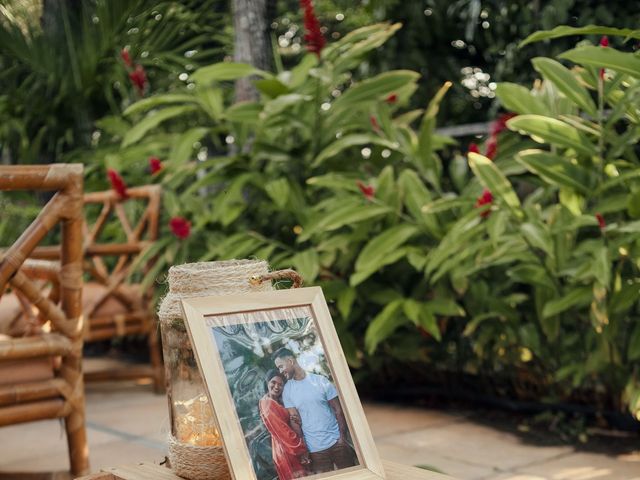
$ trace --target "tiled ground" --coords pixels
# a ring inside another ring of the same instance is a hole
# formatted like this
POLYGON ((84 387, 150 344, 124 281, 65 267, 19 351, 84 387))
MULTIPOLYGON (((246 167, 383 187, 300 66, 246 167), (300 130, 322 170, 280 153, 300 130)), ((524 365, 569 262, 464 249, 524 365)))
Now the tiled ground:
MULTIPOLYGON (((488 421, 478 422, 471 413, 411 408, 389 405, 365 404, 365 411, 381 456, 401 463, 426 466, 461 479, 476 480, 640 480, 640 438, 637 450, 611 451, 580 451, 569 445, 541 446, 525 443, 515 429, 493 428, 488 421)), ((166 397, 153 394, 149 385, 121 382, 105 384, 92 384, 87 387, 87 422, 92 470, 114 465, 145 461, 160 462, 164 456, 168 423, 166 397)), ((54 471, 67 469, 66 446, 62 425, 55 420, 0 428, 0 472, 54 471)))

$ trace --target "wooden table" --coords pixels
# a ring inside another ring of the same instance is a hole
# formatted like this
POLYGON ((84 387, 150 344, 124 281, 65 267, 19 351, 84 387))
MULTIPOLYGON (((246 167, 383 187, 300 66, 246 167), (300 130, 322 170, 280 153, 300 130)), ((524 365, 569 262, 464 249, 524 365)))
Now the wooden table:
MULTIPOLYGON (((147 463, 143 463, 136 465, 132 465, 108 468, 97 474, 81 477, 75 480, 183 480, 182 477, 178 477, 169 469, 158 465, 147 463)), ((436 473, 430 471, 383 460, 387 480, 453 480, 453 478, 442 474, 436 473)))

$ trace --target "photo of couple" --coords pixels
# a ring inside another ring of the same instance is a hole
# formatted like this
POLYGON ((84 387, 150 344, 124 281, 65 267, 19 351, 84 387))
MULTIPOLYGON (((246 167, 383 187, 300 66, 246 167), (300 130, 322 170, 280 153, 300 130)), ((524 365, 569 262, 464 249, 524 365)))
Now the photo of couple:
MULTIPOLYGON (((213 334, 220 352, 231 393, 256 475, 258 480, 285 480, 303 478, 311 475, 324 474, 360 465, 337 389, 334 383, 320 338, 310 316, 283 320, 278 319, 259 322, 213 327, 213 334)), ((274 311, 268 315, 273 318, 274 311)))

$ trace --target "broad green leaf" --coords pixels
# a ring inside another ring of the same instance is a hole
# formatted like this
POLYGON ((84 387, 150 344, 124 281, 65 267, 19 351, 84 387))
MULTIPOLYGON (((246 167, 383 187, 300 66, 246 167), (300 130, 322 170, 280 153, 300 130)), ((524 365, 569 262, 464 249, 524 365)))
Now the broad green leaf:
POLYGON ((636 322, 635 328, 634 328, 629 340, 629 344, 627 354, 629 360, 634 361, 640 359, 640 322, 636 322))
POLYGON ((395 251, 417 232, 416 226, 408 225, 397 225, 388 229, 371 240, 364 248, 361 252, 356 261, 355 266, 355 271, 366 271, 375 270, 377 266, 384 262, 386 256, 395 251))
POLYGON ((290 189, 289 181, 285 178, 280 178, 272 180, 265 185, 265 190, 277 207, 281 209, 285 207, 289 199, 290 189))
POLYGON ((338 295, 336 304, 339 312, 344 320, 348 319, 353 305, 357 297, 357 292, 355 288, 343 285, 340 292, 338 295))
POLYGON ((436 118, 439 110, 440 104, 447 92, 453 86, 452 82, 446 82, 438 91, 430 101, 423 117, 418 135, 418 148, 417 153, 420 163, 419 168, 434 170, 439 177, 439 172, 435 171, 437 166, 433 159, 434 145, 434 133, 436 125, 436 118))
POLYGON ((195 111, 198 107, 189 105, 187 106, 180 106, 168 107, 159 111, 150 113, 143 119, 132 127, 123 138, 122 145, 122 149, 140 140, 150 131, 166 120, 183 115, 187 113, 195 111))
POLYGON ((233 105, 225 111, 225 115, 228 120, 233 122, 248 123, 258 123, 262 109, 260 104, 252 102, 241 102, 233 105))
POLYGON ((303 278, 307 284, 312 284, 319 273, 320 265, 318 254, 314 248, 311 248, 297 254, 290 260, 298 272, 303 278))
POLYGON ((515 281, 519 283, 530 285, 537 285, 551 289, 555 289, 555 286, 546 270, 542 266, 535 264, 519 264, 507 270, 507 275, 515 281))
POLYGON ((469 153, 469 164, 474 173, 485 187, 490 190, 493 195, 505 202, 516 216, 521 217, 522 213, 520 209, 521 205, 519 200, 509 181, 499 169, 491 160, 484 156, 476 153, 469 153))
POLYGON ((540 249, 550 256, 555 257, 554 253, 552 240, 548 230, 546 230, 542 224, 536 224, 529 222, 525 222, 520 227, 520 231, 526 241, 535 247, 540 249))
POLYGON ((174 144, 170 153, 168 161, 170 162, 172 168, 178 168, 193 158, 192 154, 194 149, 194 144, 200 140, 209 130, 205 128, 195 128, 185 131, 174 144))
POLYGON ((253 83, 259 91, 264 94, 271 98, 274 98, 284 94, 290 93, 290 89, 284 84, 278 80, 274 78, 265 79, 257 80, 253 83))
POLYGON ((596 147, 588 137, 577 129, 557 119, 536 115, 520 115, 507 121, 508 128, 514 131, 523 132, 531 136, 534 140, 539 141, 547 142, 553 145, 574 149, 577 152, 589 156, 595 156, 598 152, 596 147))
POLYGON ((348 177, 340 173, 328 173, 324 175, 313 177, 307 179, 306 183, 315 187, 320 187, 332 190, 337 190, 358 192, 359 190, 357 182, 359 178, 355 177, 348 177))
POLYGON ((389 213, 390 209, 385 206, 359 202, 349 201, 334 210, 323 214, 319 221, 309 228, 305 228, 302 234, 298 237, 298 241, 304 241, 310 238, 316 232, 326 232, 334 230, 346 225, 352 225, 356 223, 389 213))
POLYGON ((269 74, 250 65, 241 63, 229 62, 221 62, 215 64, 199 68, 191 75, 190 79, 196 83, 210 83, 216 81, 225 81, 234 80, 252 75, 268 76, 269 74))
POLYGON ((593 296, 592 289, 591 287, 573 287, 568 293, 561 297, 547 302, 543 308, 542 315, 544 318, 548 318, 563 312, 573 307, 577 307, 581 308, 590 304, 593 296))
POLYGON ((626 74, 636 78, 640 78, 640 58, 632 53, 621 52, 613 48, 608 48, 597 46, 581 46, 563 53, 558 57, 566 59, 584 66, 612 69, 620 73, 626 74))
POLYGON ((558 38, 566 36, 587 35, 596 35, 621 36, 627 38, 631 38, 640 39, 640 30, 623 29, 593 25, 592 24, 582 27, 559 26, 551 30, 538 31, 530 35, 519 44, 519 49, 528 44, 544 40, 558 38))
POLYGON ((538 57, 532 60, 533 65, 536 70, 543 75, 544 78, 550 81, 568 98, 593 117, 597 117, 597 108, 588 91, 569 70, 560 63, 550 58, 538 57))
POLYGON ((565 158, 546 151, 535 149, 530 149, 523 151, 516 155, 516 160, 532 173, 538 175, 546 181, 558 187, 567 187, 585 194, 591 192, 591 185, 589 172, 585 169, 572 163, 565 158))
POLYGON ((370 268, 359 270, 352 274, 349 280, 349 284, 354 287, 365 281, 368 278, 373 275, 383 267, 387 265, 392 264, 403 258, 405 258, 407 254, 407 249, 401 248, 393 251, 384 257, 379 259, 377 263, 370 265, 370 268))
POLYGON ((399 186, 403 193, 405 206, 411 215, 419 222, 423 222, 430 232, 437 238, 441 236, 440 228, 437 217, 433 214, 423 212, 423 208, 430 203, 432 198, 429 191, 416 172, 410 169, 405 169, 400 175, 398 181, 399 186))
POLYGON ((460 306, 452 299, 438 298, 430 300, 426 303, 426 308, 433 313, 438 315, 462 317, 466 316, 465 310, 460 306))
POLYGON ((367 329, 365 335, 365 346, 369 354, 373 354, 377 348, 378 344, 392 334, 398 327, 407 322, 406 316, 398 314, 403 304, 403 300, 397 299, 386 305, 384 309, 372 320, 367 329))
POLYGON ((546 116, 551 115, 551 112, 542 100, 525 87, 514 83, 503 82, 499 84, 496 89, 496 94, 503 105, 506 109, 521 114, 534 114, 546 116))
POLYGON ((334 115, 341 115, 345 109, 349 109, 356 108, 367 102, 377 101, 384 98, 409 83, 416 82, 419 77, 417 72, 406 70, 398 70, 383 73, 371 78, 362 81, 349 88, 346 92, 333 102, 332 109, 334 115))
POLYGON ((634 192, 629 195, 629 199, 627 205, 627 210, 630 217, 635 218, 640 218, 640 189, 639 191, 634 192))
POLYGON ((162 95, 157 95, 142 99, 131 105, 123 112, 123 115, 127 116, 142 112, 161 106, 178 103, 196 103, 196 99, 193 95, 187 94, 166 94, 162 95))
POLYGON ((608 248, 604 245, 602 245, 593 251, 593 274, 602 287, 609 289, 610 284, 612 269, 611 261, 610 261, 608 248))
POLYGON ((291 93, 289 94, 281 95, 274 99, 267 102, 264 107, 263 112, 263 117, 273 117, 283 112, 289 108, 303 104, 309 101, 312 97, 296 93, 291 93))
POLYGON ((405 314, 416 326, 420 327, 434 337, 437 341, 441 341, 441 335, 433 309, 429 308, 429 303, 421 302, 411 299, 407 299, 403 304, 403 310, 405 314))
POLYGON ((318 57, 312 53, 307 53, 297 65, 289 72, 282 72, 284 73, 288 73, 286 83, 293 89, 294 89, 302 85, 309 77, 309 71, 318 64, 318 57))
POLYGON ((224 112, 224 103, 223 92, 221 88, 209 87, 204 88, 200 88, 196 90, 196 94, 199 103, 203 109, 209 116, 212 120, 218 121, 224 112))
POLYGON ((338 154, 351 147, 372 144, 383 146, 391 150, 397 150, 399 145, 384 139, 376 135, 372 134, 358 133, 360 134, 354 134, 346 135, 335 141, 321 151, 313 161, 312 166, 316 167, 329 158, 333 157, 338 154))

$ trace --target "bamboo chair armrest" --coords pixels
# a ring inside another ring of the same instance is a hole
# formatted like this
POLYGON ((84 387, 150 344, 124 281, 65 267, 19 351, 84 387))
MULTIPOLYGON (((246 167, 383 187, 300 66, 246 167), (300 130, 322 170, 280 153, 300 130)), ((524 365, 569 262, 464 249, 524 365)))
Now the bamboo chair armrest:
POLYGON ((4 360, 15 360, 32 358, 37 357, 56 356, 60 355, 65 356, 71 353, 73 349, 73 343, 69 338, 63 335, 55 333, 49 333, 31 337, 4 339, 0 340, 0 362, 4 360))
POLYGON ((42 260, 27 258, 22 265, 21 270, 30 277, 44 279, 58 282, 61 269, 60 262, 56 261, 42 260))

